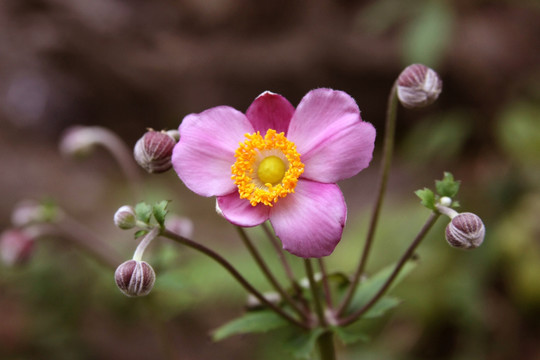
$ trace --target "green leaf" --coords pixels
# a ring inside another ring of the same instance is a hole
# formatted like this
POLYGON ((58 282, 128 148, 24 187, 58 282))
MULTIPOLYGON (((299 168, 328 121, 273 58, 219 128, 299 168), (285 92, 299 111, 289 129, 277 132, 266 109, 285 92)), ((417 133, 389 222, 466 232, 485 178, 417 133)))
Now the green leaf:
POLYGON ((361 317, 365 319, 376 318, 382 316, 389 310, 397 306, 401 303, 401 300, 397 298, 388 296, 384 296, 361 317))
POLYGON ((334 332, 345 345, 349 345, 358 342, 358 341, 367 342, 371 339, 369 336, 365 334, 365 329, 361 327, 355 326, 356 324, 348 327, 336 327, 332 329, 334 332))
POLYGON ((421 200, 421 204, 427 208, 432 210, 436 210, 435 204, 436 198, 435 200, 435 195, 432 190, 428 189, 429 188, 425 188, 420 190, 415 191, 415 193, 421 200))
MULTIPOLYGON (((396 265, 392 265, 383 269, 370 278, 360 284, 355 293, 351 302, 350 311, 351 313, 361 308, 371 300, 382 287, 393 271, 396 265)), ((367 318, 373 318, 383 315, 388 310, 399 304, 399 300, 389 297, 383 297, 363 316, 367 318)), ((388 291, 390 291, 406 277, 415 267, 417 262, 410 259, 403 267, 400 272, 394 280, 388 291)))
POLYGON ((459 190, 460 185, 460 181, 455 181, 453 175, 449 172, 445 172, 442 180, 438 180, 434 183, 436 183, 436 187, 437 193, 441 196, 446 196, 452 198, 456 196, 459 190))
POLYGON ((165 218, 168 212, 167 208, 169 201, 165 200, 162 201, 158 203, 156 203, 153 207, 153 214, 156 220, 159 224, 162 229, 164 226, 165 218))
POLYGON ((136 204, 134 209, 138 220, 139 220, 147 224, 149 223, 153 211, 152 206, 144 202, 139 202, 141 203, 136 204))
POLYGON ((288 325, 288 322, 272 311, 260 311, 248 313, 220 327, 214 331, 212 337, 214 341, 219 341, 236 334, 257 333, 265 332, 283 327, 288 325))
POLYGON ((137 239, 147 234, 148 232, 148 230, 141 230, 137 231, 134 235, 134 238, 137 239))
POLYGON ((318 337, 322 335, 326 330, 321 328, 317 328, 310 331, 303 331, 297 330, 293 331, 291 335, 285 340, 284 345, 285 350, 291 353, 295 358, 302 359, 309 359, 313 353, 318 337))

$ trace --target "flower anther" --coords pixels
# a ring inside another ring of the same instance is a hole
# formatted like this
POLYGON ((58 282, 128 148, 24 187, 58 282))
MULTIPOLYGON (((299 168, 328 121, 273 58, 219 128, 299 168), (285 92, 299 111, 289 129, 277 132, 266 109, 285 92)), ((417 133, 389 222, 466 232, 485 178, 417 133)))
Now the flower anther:
POLYGON ((278 133, 270 128, 263 139, 260 133, 246 134, 246 141, 240 144, 235 153, 236 162, 232 166, 232 178, 237 186, 240 198, 248 199, 253 207, 261 203, 272 207, 278 200, 293 192, 298 180, 304 169, 304 165, 300 159, 300 155, 296 150, 295 144, 288 140, 283 133, 278 133))

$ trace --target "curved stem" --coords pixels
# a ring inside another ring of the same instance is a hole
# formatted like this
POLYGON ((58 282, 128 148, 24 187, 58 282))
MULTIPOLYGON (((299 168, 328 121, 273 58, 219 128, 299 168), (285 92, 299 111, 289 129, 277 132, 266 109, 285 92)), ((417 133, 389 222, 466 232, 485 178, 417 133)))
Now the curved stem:
POLYGON ((133 260, 140 261, 142 260, 142 257, 148 245, 156 238, 159 233, 160 229, 157 227, 155 227, 147 234, 139 244, 136 249, 133 256, 133 260))
POLYGON ((221 265, 226 270, 239 282, 242 287, 257 298, 262 303, 292 324, 305 329, 310 329, 307 325, 294 318, 282 309, 270 302, 257 290, 224 258, 219 254, 203 245, 183 237, 166 229, 162 231, 161 235, 198 251, 208 256, 221 265))
POLYGON ((324 311, 318 294, 316 282, 314 276, 313 268, 311 263, 311 259, 304 259, 304 262, 306 273, 309 283, 315 309, 319 322, 321 326, 326 327, 327 323, 324 315, 324 311))
POLYGON ((333 308, 333 303, 332 296, 327 273, 323 258, 318 258, 318 262, 321 274, 322 274, 322 280, 323 288, 325 295, 326 302, 327 306, 329 309, 333 308))
POLYGON ((439 213, 433 212, 413 241, 402 256, 396 265, 393 271, 377 293, 373 297, 373 298, 360 309, 348 316, 339 320, 339 325, 344 326, 348 325, 356 321, 364 314, 384 295, 398 275, 406 263, 411 257, 417 247, 434 224, 440 215, 439 213))
POLYGON ((283 289, 266 264, 264 260, 247 235, 245 231, 242 227, 236 226, 236 228, 243 242, 265 276, 277 292, 281 295, 282 299, 290 305, 292 309, 298 313, 303 319, 307 319, 306 313, 301 309, 298 306, 286 291, 283 289))
POLYGON ((368 231, 359 263, 347 292, 342 302, 337 311, 338 315, 344 313, 349 305, 355 291, 359 283, 360 277, 364 273, 376 229, 381 208, 386 190, 392 157, 394 143, 396 119, 398 103, 397 90, 397 80, 393 86, 389 95, 386 116, 385 135, 383 145, 382 163, 379 181, 379 186, 371 216, 368 231))

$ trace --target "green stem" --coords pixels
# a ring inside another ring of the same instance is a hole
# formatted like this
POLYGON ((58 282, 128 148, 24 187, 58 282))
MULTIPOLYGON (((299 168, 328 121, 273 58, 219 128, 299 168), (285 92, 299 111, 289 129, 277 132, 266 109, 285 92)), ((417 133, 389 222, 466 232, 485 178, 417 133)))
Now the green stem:
POLYGON ((439 217, 441 215, 437 212, 433 212, 413 241, 399 260, 391 274, 379 290, 368 303, 367 303, 360 309, 348 316, 339 320, 339 326, 346 326, 351 324, 357 320, 371 308, 386 292, 390 287, 406 263, 412 256, 415 250, 420 243, 439 217))
POLYGON ((385 135, 383 145, 382 163, 379 181, 379 186, 370 221, 368 231, 359 263, 347 292, 338 309, 337 314, 339 315, 344 313, 349 305, 359 283, 360 277, 364 272, 373 241, 381 208, 386 190, 391 163, 394 144, 396 119, 398 103, 397 90, 397 80, 393 86, 389 95, 387 109, 385 131, 385 135))
POLYGON ((307 319, 306 313, 301 309, 298 306, 295 302, 290 296, 282 287, 274 276, 271 271, 266 264, 264 260, 258 251, 255 247, 245 231, 242 227, 236 226, 236 228, 243 242, 252 256, 267 279, 278 293, 281 295, 282 299, 290 305, 292 309, 298 313, 303 320, 307 319))
POLYGON ((334 342, 333 337, 333 333, 330 331, 325 331, 317 340, 320 356, 320 360, 335 360, 336 358, 334 342))
POLYGON ((307 325, 299 321, 286 312, 269 301, 244 278, 227 260, 217 253, 201 244, 188 239, 166 229, 162 231, 161 235, 198 251, 208 256, 225 268, 240 284, 243 288, 253 295, 262 303, 292 324, 304 329, 310 329, 307 325))
POLYGON ((319 322, 321 326, 326 327, 327 325, 326 319, 325 317, 323 308, 320 300, 316 283, 314 276, 313 268, 311 263, 311 259, 304 259, 304 263, 307 277, 309 282, 311 292, 315 309, 319 322))

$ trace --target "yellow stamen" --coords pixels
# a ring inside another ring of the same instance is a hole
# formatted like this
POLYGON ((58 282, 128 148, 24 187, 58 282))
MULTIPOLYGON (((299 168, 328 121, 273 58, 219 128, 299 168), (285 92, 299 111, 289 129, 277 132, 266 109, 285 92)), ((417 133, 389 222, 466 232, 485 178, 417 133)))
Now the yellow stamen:
POLYGON ((235 154, 236 161, 232 166, 232 178, 237 186, 241 198, 248 199, 252 206, 262 203, 271 207, 280 198, 284 197, 293 192, 299 177, 304 172, 304 165, 300 160, 300 155, 296 150, 296 146, 285 137, 283 133, 278 133, 270 128, 263 139, 259 132, 252 134, 245 134, 247 140, 240 144, 235 154))

